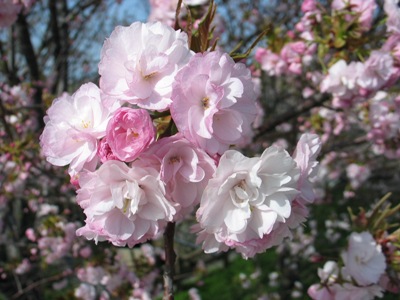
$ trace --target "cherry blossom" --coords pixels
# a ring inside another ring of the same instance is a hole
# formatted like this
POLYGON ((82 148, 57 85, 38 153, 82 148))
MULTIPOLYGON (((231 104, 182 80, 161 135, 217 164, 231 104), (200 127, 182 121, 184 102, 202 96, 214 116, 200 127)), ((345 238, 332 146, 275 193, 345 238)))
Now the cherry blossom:
POLYGON ((350 276, 355 279, 358 284, 363 285, 375 284, 378 283, 380 276, 385 272, 386 266, 385 257, 382 252, 380 245, 377 244, 369 232, 363 232, 359 233, 353 232, 349 238, 349 245, 347 250, 343 252, 341 256, 344 263, 343 273, 350 276))
MULTIPOLYGON (((356 14, 357 21, 360 25, 363 31, 368 31, 371 27, 373 19, 374 12, 377 7, 375 0, 334 0, 331 5, 333 10, 342 10, 347 7, 351 12, 356 14)), ((348 15, 347 20, 350 22, 355 18, 348 15)))
MULTIPOLYGON (((215 252, 221 248, 215 246, 215 241, 237 249, 246 257, 254 255, 253 251, 245 251, 248 243, 251 249, 253 244, 272 233, 275 225, 288 219, 291 213, 291 202, 298 192, 296 186, 300 171, 295 162, 286 151, 273 146, 264 151, 260 158, 249 158, 234 150, 227 151, 221 158, 215 176, 210 181, 203 194, 200 207, 197 213, 197 218, 204 232, 201 232, 198 241, 204 240, 203 248, 208 252, 215 252), (207 238, 207 235, 214 235, 214 237, 207 238)), ((259 247, 257 252, 264 250, 259 247)))
POLYGON ((160 178, 166 185, 166 198, 174 204, 177 211, 174 220, 179 220, 190 214, 194 207, 199 204, 203 191, 209 180, 213 175, 215 171, 215 161, 202 150, 184 138, 182 134, 179 133, 170 137, 160 139, 149 148, 140 158, 142 160, 157 160, 152 164, 160 168, 160 178))
POLYGON ((235 63, 228 54, 216 51, 196 54, 184 68, 178 72, 173 86, 171 112, 172 117, 179 131, 189 140, 211 155, 224 153, 232 145, 244 143, 252 133, 251 125, 257 114, 257 108, 255 102, 255 93, 249 70, 242 63, 235 63))
POLYGON ((188 47, 186 33, 174 30, 170 27, 159 22, 147 23, 136 22, 127 27, 117 26, 104 44, 101 53, 101 59, 99 65, 100 87, 103 92, 118 101, 125 101, 143 108, 153 110, 167 110, 171 102, 170 97, 175 76, 178 70, 187 63, 192 54, 188 47))
POLYGON ((79 179, 80 188, 77 192, 77 202, 82 207, 87 218, 86 225, 78 230, 77 234, 96 241, 108 240, 117 246, 131 246, 145 241, 156 236, 166 222, 172 220, 175 210, 165 197, 165 187, 158 178, 158 172, 153 168, 147 167, 136 161, 129 168, 124 162, 109 160, 104 163, 94 172, 82 174, 79 179))
MULTIPOLYGON (((149 113, 143 109, 134 109, 126 107, 122 107, 115 112, 107 125, 106 134, 107 143, 109 146, 113 156, 117 157, 118 160, 128 162, 132 161, 155 140, 156 131, 149 113)), ((106 156, 111 154, 105 154, 106 156)))
POLYGON ((110 117, 110 111, 103 106, 100 89, 94 84, 90 82, 81 86, 72 96, 65 94, 55 100, 52 105, 47 111, 47 115, 44 120, 46 125, 40 138, 40 142, 43 153, 51 164, 58 166, 64 166, 70 164, 69 169, 71 177, 84 168, 94 169, 97 159, 97 144, 99 139, 105 136, 107 123, 110 117))
POLYGON ((384 3, 384 10, 388 17, 387 22, 386 20, 387 31, 393 33, 400 33, 400 9, 398 5, 399 1, 397 0, 385 0, 384 3))

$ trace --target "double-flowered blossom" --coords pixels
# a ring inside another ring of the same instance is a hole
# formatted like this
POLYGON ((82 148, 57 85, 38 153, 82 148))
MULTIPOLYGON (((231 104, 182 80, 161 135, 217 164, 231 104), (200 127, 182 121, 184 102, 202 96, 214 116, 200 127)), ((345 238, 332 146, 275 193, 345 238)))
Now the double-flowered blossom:
POLYGON ((192 212, 195 206, 199 204, 204 189, 215 171, 215 161, 203 150, 190 143, 180 132, 174 136, 163 138, 154 143, 139 159, 149 162, 158 169, 160 170, 160 177, 166 186, 166 197, 175 207, 178 213, 174 216, 174 220, 180 220, 192 212))
MULTIPOLYGON (((204 192, 199 209, 197 213, 197 218, 200 224, 198 241, 203 242, 203 247, 206 252, 213 252, 225 250, 229 247, 235 248, 245 257, 251 257, 275 244, 271 239, 280 239, 280 235, 286 232, 286 229, 278 225, 286 222, 290 218, 292 211, 292 202, 299 193, 298 187, 300 177, 307 176, 311 173, 314 164, 313 158, 316 151, 303 151, 307 158, 302 158, 304 162, 310 159, 311 163, 303 163, 300 167, 296 162, 285 150, 273 146, 266 149, 260 157, 249 158, 244 156, 239 152, 232 150, 227 151, 221 158, 215 176, 210 181, 204 192)), ((307 182, 304 177, 301 182, 307 182)), ((309 188, 304 183, 304 189, 309 188)))
POLYGON ((212 52, 199 53, 192 57, 188 64, 177 73, 173 87, 171 111, 172 117, 179 131, 189 140, 211 155, 218 154, 222 155, 231 145, 244 144, 252 133, 251 125, 257 115, 256 98, 250 72, 243 63, 235 63, 228 54, 216 51, 212 52))
POLYGON ((134 245, 155 237, 164 227, 167 221, 172 221, 175 210, 165 197, 165 188, 159 177, 158 171, 151 167, 145 166, 139 161, 133 162, 129 168, 124 162, 108 160, 94 172, 81 175, 79 179, 79 187, 77 199, 78 203, 84 210, 86 217, 86 225, 78 230, 77 234, 96 241, 108 240, 117 246, 134 245))
POLYGON ((101 59, 99 65, 100 87, 104 93, 112 97, 117 101, 129 102, 145 109, 162 111, 168 109, 171 103, 170 97, 174 78, 178 70, 184 66, 192 55, 188 45, 186 32, 176 31, 172 28, 159 22, 144 24, 140 22, 136 22, 128 27, 118 26, 104 43, 101 53, 101 59))
POLYGON ((72 96, 65 94, 55 100, 52 105, 47 111, 47 115, 44 120, 46 124, 45 128, 40 138, 40 141, 43 152, 49 162, 57 166, 64 166, 69 164, 69 172, 72 177, 84 168, 88 168, 93 170, 97 162, 97 150, 98 140, 105 136, 107 125, 111 115, 110 111, 103 105, 101 92, 95 84, 88 83, 81 86, 72 96))
POLYGON ((127 162, 132 161, 155 140, 156 130, 149 113, 143 109, 134 109, 126 107, 122 107, 116 111, 107 126, 106 133, 106 139, 112 153, 119 160, 127 162))
POLYGON ((377 244, 372 235, 368 232, 363 232, 359 233, 353 232, 349 238, 348 248, 343 252, 341 256, 344 263, 343 274, 350 276, 360 285, 365 286, 371 284, 376 284, 385 271, 386 267, 386 260, 380 245, 377 244))

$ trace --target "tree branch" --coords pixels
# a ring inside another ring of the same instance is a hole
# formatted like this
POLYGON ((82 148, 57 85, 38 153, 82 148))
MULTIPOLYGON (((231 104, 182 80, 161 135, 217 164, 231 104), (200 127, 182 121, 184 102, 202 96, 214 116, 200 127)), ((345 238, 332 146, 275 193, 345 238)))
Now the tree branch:
POLYGON ((328 100, 327 97, 322 97, 321 99, 315 100, 316 99, 310 100, 306 100, 303 105, 295 109, 286 111, 286 112, 267 122, 259 129, 258 133, 254 136, 253 140, 255 141, 262 137, 265 134, 275 129, 277 126, 303 114, 309 111, 313 108, 321 105, 328 100))
POLYGON ((39 68, 36 57, 31 40, 28 25, 24 14, 20 13, 16 23, 19 41, 20 50, 25 58, 35 90, 35 92, 33 96, 34 102, 37 106, 36 112, 37 116, 37 121, 40 128, 44 128, 44 123, 43 119, 44 115, 44 111, 42 105, 42 88, 39 83, 40 79, 40 73, 39 68))
POLYGON ((164 237, 165 261, 165 268, 163 277, 164 281, 164 293, 163 300, 174 300, 173 292, 174 268, 176 256, 174 249, 174 243, 175 223, 172 222, 168 222, 167 226, 164 233, 164 237))

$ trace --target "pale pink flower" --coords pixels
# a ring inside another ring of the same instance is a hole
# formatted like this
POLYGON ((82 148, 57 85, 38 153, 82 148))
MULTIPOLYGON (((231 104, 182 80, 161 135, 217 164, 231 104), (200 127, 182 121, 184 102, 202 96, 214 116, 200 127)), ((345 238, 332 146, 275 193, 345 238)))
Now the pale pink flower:
POLYGON ((370 175, 370 170, 368 166, 364 166, 353 163, 346 167, 346 172, 348 179, 349 177, 351 187, 354 189, 358 189, 362 184, 362 183, 366 181, 370 175))
POLYGON ((397 139, 400 134, 400 98, 390 95, 380 90, 371 100, 369 108, 368 120, 369 126, 367 127, 368 133, 368 138, 374 142, 375 146, 374 152, 381 154, 384 154, 388 157, 399 157, 395 152, 399 149, 393 141, 397 140, 397 139))
POLYGON ((270 76, 280 76, 286 72, 287 72, 288 66, 286 62, 277 54, 272 52, 271 50, 263 48, 257 48, 255 55, 255 57, 256 61, 260 63, 261 67, 261 69, 265 72, 270 76))
POLYGON ((350 283, 346 283, 342 285, 334 285, 335 291, 335 299, 340 299, 363 300, 372 300, 377 297, 382 298, 383 294, 383 290, 380 286, 376 284, 365 286, 359 287, 361 286, 356 286, 350 283))
POLYGON ((150 14, 147 21, 152 22, 159 21, 164 23, 170 26, 173 26, 175 22, 175 18, 178 1, 179 0, 151 0, 149 1, 150 7, 150 14))
POLYGON ((19 275, 25 274, 31 270, 32 266, 29 260, 30 259, 24 258, 20 264, 15 268, 15 273, 19 275))
POLYGON ((334 286, 323 286, 320 284, 314 284, 309 287, 307 292, 311 299, 316 300, 336 300, 335 295, 335 291, 334 286))
POLYGON ((217 51, 212 52, 199 53, 192 57, 188 65, 180 70, 175 78, 172 95, 171 115, 179 131, 189 140, 211 155, 224 153, 230 146, 245 143, 252 134, 252 124, 257 114, 255 94, 250 72, 243 64, 234 62, 230 55, 217 51))
POLYGON ((363 68, 363 72, 360 72, 357 80, 357 84, 364 89, 369 90, 375 91, 379 89, 387 83, 394 71, 393 62, 394 64, 393 58, 389 52, 379 50, 371 51, 370 57, 365 61, 363 68))
POLYGON ((293 158, 297 164, 300 169, 300 175, 297 188, 301 193, 295 198, 300 198, 307 202, 312 203, 315 199, 315 195, 313 191, 312 184, 310 180, 314 179, 317 175, 317 168, 318 162, 316 159, 321 149, 321 141, 319 137, 315 134, 303 134, 300 138, 297 145, 293 155, 293 158))
POLYGON ((195 206, 199 204, 204 189, 215 171, 215 161, 203 150, 197 147, 184 138, 182 134, 179 133, 170 137, 160 139, 151 146, 140 159, 150 159, 152 156, 156 161, 155 163, 160 170, 160 178, 166 185, 166 196, 175 206, 177 213, 174 218, 175 221, 182 219, 193 210, 195 206))
POLYGON ((310 12, 310 11, 313 12, 317 9, 317 1, 315 0, 304 0, 301 6, 301 9, 303 13, 310 12))
POLYGON ((368 232, 363 232, 359 233, 353 232, 349 238, 349 243, 348 247, 341 255, 344 263, 343 274, 351 277, 360 285, 376 284, 381 276, 385 271, 386 267, 386 262, 384 254, 382 253, 381 246, 377 244, 372 235, 368 232))
MULTIPOLYGON (((159 21, 164 23, 172 27, 174 26, 175 22, 176 12, 178 4, 178 0, 149 0, 150 8, 150 14, 148 18, 149 22, 159 21)), ((207 4, 208 0, 183 0, 181 8, 181 14, 186 14, 186 6, 195 6, 207 4)))
MULTIPOLYGON (((236 151, 230 150, 224 153, 220 160, 215 176, 209 182, 203 194, 197 216, 200 226, 205 232, 200 233, 204 239, 203 248, 207 252, 213 252, 220 249, 216 242, 223 243, 229 247, 236 248, 245 258, 254 255, 254 250, 250 253, 246 249, 247 243, 252 244, 256 243, 272 232, 276 224, 287 220, 291 213, 291 202, 297 193, 296 187, 299 174, 299 170, 295 162, 285 150, 272 146, 264 151, 260 158, 249 158, 236 151), (207 234, 214 235, 214 238, 207 238, 207 234)), ((265 250, 259 245, 258 250, 265 250)))
POLYGON ((159 22, 142 24, 144 23, 136 22, 128 27, 117 26, 105 42, 101 51, 101 59, 99 65, 100 87, 104 93, 112 97, 117 101, 124 101, 137 105, 142 108, 159 111, 168 109, 171 102, 170 96, 175 75, 180 68, 186 64, 192 54, 188 47, 186 33, 174 30, 170 27, 159 22))
POLYGON ((384 3, 384 10, 388 17, 386 22, 387 30, 388 32, 395 33, 400 33, 400 13, 399 0, 385 0, 384 3))
POLYGON ((12 0, 0 0, 0 28, 5 27, 11 26, 17 19, 17 16, 19 12, 20 12, 22 7, 21 4, 17 4, 12 0))
POLYGON ((282 59, 288 66, 288 71, 291 73, 299 75, 302 71, 302 57, 306 52, 307 48, 306 44, 302 41, 297 41, 299 42, 292 42, 285 44, 281 51, 280 56, 282 59))
POLYGON ((321 92, 333 93, 333 96, 344 98, 351 98, 358 93, 359 88, 357 84, 357 80, 362 73, 364 68, 363 64, 359 62, 352 62, 348 65, 344 60, 339 60, 333 65, 329 68, 328 73, 325 78, 321 81, 320 88, 321 92))
POLYGON ((122 161, 128 162, 132 161, 155 140, 156 130, 149 113, 143 109, 134 109, 126 107, 122 107, 116 111, 107 126, 106 133, 107 144, 109 145, 113 155, 122 161))
POLYGON ((134 161, 130 168, 124 162, 110 160, 105 162, 99 169, 92 173, 82 174, 79 179, 80 188, 77 192, 77 202, 83 208, 86 215, 86 226, 77 230, 77 235, 98 241, 108 240, 117 246, 133 246, 156 236, 168 221, 172 221, 175 210, 165 197, 165 189, 163 184, 159 179, 158 171, 151 167, 144 166, 142 162, 134 161))
POLYGON ((65 94, 55 100, 52 105, 47 111, 47 115, 44 119, 46 125, 40 138, 40 142, 43 153, 51 164, 58 166, 64 166, 70 164, 69 171, 71 177, 84 168, 93 168, 97 161, 97 147, 98 139, 102 138, 105 134, 108 121, 110 117, 110 112, 103 105, 100 91, 97 86, 92 83, 88 83, 81 86, 72 96, 65 94))
POLYGON ((86 283, 82 283, 75 289, 74 296, 77 297, 78 299, 91 300, 95 300, 97 296, 95 286, 86 283))
POLYGON ((321 281, 329 284, 333 283, 338 279, 339 275, 339 268, 336 262, 332 261, 327 261, 324 265, 322 269, 320 267, 318 270, 318 275, 321 281))
MULTIPOLYGON (((368 31, 371 27, 375 10, 377 7, 375 0, 333 0, 331 6, 333 10, 342 10, 348 8, 352 13, 356 13, 357 20, 361 27, 362 31, 368 31)), ((349 23, 354 17, 349 13, 348 18, 349 23)))

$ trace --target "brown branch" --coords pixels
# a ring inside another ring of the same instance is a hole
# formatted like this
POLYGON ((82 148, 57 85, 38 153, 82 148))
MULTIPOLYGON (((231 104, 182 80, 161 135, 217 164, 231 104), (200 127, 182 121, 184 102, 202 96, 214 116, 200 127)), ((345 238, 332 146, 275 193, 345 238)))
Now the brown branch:
POLYGON ((289 110, 273 119, 267 122, 261 127, 256 135, 255 135, 253 140, 255 141, 262 137, 265 134, 269 132, 274 130, 277 126, 299 116, 304 113, 309 112, 312 108, 320 106, 326 101, 329 100, 325 97, 317 100, 313 99, 314 100, 306 100, 303 105, 299 107, 292 110, 289 110))
POLYGON ((34 88, 35 88, 35 92, 33 96, 34 102, 39 107, 35 110, 37 115, 37 121, 40 128, 44 128, 44 123, 43 119, 44 115, 44 111, 42 107, 42 88, 39 83, 40 79, 40 73, 38 64, 37 60, 31 40, 30 35, 28 24, 24 14, 20 13, 17 20, 16 24, 19 42, 20 50, 26 61, 34 88))
POLYGON ((42 279, 29 285, 23 289, 19 291, 12 296, 12 299, 17 299, 22 296, 26 293, 39 286, 44 284, 64 278, 67 275, 64 273, 60 273, 62 274, 57 274, 47 278, 42 279))
POLYGON ((164 238, 165 260, 165 266, 163 278, 164 282, 164 293, 163 300, 173 300, 174 298, 173 293, 174 269, 175 264, 176 256, 174 249, 174 243, 175 223, 171 222, 168 222, 167 226, 164 233, 164 238))

